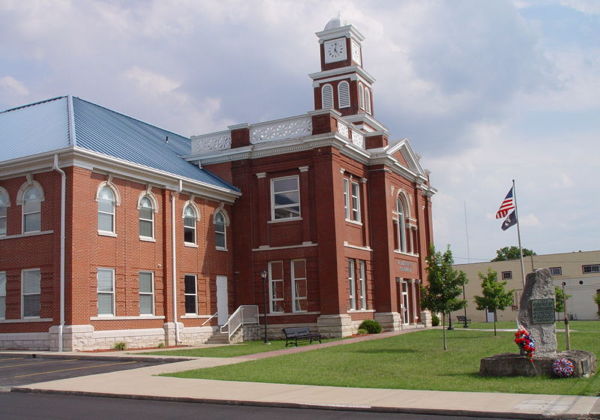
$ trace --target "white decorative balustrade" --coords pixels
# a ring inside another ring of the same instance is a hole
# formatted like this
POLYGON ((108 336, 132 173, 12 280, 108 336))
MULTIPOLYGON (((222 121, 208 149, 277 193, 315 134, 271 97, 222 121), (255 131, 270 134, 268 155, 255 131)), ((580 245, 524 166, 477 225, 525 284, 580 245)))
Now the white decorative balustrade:
POLYGON ((283 139, 289 139, 303 137, 312 135, 312 120, 310 116, 300 116, 250 125, 250 143, 254 144, 283 139))
POLYGON ((229 130, 219 132, 196 136, 191 137, 191 150, 192 154, 197 154, 212 151, 231 149, 231 134, 229 130))
POLYGON ((347 125, 338 120, 337 129, 337 130, 340 134, 346 138, 349 138, 349 130, 347 125))
POLYGON ((365 147, 365 140, 364 135, 361 134, 356 131, 352 130, 352 137, 351 139, 353 144, 359 147, 364 149, 365 147))

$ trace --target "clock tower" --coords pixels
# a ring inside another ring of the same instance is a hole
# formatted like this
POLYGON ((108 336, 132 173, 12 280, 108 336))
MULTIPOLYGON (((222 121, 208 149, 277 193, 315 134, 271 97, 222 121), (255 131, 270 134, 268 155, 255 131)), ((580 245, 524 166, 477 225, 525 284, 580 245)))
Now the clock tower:
POLYGON ((375 79, 363 69, 362 44, 364 37, 353 25, 346 22, 339 15, 330 20, 322 31, 316 33, 319 40, 321 71, 309 75, 313 81, 315 109, 334 109, 341 113, 349 121, 368 131, 377 131, 385 128, 374 119, 373 93, 372 86, 375 79))

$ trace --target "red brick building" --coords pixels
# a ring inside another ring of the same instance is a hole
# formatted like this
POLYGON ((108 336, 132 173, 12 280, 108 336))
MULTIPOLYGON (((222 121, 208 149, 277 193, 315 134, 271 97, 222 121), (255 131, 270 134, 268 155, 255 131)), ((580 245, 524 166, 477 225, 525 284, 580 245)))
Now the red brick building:
POLYGON ((0 112, 0 137, 6 148, 0 158, 0 348, 81 349, 109 348, 121 341, 132 347, 203 343, 215 336, 240 305, 266 306, 270 335, 279 334, 283 325, 302 325, 335 337, 352 334, 363 319, 376 319, 388 330, 422 322, 418 286, 425 277, 425 256, 432 241, 431 197, 435 192, 408 141, 390 141, 387 129, 374 117, 373 78, 362 68, 361 33, 333 18, 318 35, 322 71, 312 74, 315 110, 300 116, 256 124, 239 124, 221 132, 185 138, 77 98, 63 97, 0 112))

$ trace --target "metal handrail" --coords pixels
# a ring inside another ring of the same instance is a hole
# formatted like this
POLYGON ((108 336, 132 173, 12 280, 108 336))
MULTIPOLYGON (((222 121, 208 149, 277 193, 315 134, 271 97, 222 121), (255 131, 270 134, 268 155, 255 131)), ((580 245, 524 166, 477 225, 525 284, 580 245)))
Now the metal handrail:
POLYGON ((228 319, 226 323, 219 328, 221 333, 227 332, 229 340, 236 333, 238 329, 244 325, 253 324, 259 324, 258 305, 241 305, 228 319))
POLYGON ((218 315, 218 312, 216 312, 207 319, 200 325, 203 326, 216 316, 218 315))

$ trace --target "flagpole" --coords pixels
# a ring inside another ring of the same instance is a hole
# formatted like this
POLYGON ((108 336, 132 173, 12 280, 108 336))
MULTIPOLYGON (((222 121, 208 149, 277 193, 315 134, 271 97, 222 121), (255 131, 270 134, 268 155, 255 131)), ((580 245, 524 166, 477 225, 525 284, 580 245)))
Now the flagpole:
POLYGON ((516 224, 517 226, 518 240, 520 256, 521 270, 523 286, 525 286, 525 274, 523 256, 522 246, 521 244, 520 225, 518 213, 517 197, 516 193, 515 180, 512 180, 513 186, 513 193, 515 208, 515 215, 517 220, 516 224))

